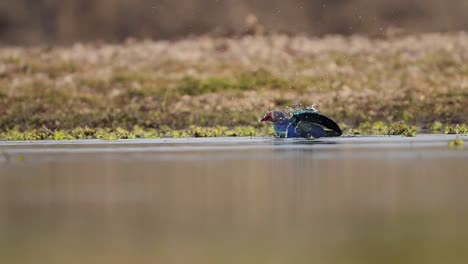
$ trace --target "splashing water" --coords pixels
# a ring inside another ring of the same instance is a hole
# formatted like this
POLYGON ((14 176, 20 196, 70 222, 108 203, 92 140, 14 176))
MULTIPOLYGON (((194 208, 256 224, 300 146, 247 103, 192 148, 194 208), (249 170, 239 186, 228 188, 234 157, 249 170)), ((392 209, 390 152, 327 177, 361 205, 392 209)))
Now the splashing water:
POLYGON ((306 109, 311 110, 313 110, 315 112, 319 112, 317 108, 316 109, 317 103, 313 103, 312 106, 307 107, 306 109))
POLYGON ((285 112, 290 115, 294 112, 300 110, 305 110, 303 109, 311 110, 315 112, 319 112, 318 108, 317 110, 318 104, 316 103, 311 104, 313 105, 307 105, 299 103, 297 103, 286 107, 285 112))

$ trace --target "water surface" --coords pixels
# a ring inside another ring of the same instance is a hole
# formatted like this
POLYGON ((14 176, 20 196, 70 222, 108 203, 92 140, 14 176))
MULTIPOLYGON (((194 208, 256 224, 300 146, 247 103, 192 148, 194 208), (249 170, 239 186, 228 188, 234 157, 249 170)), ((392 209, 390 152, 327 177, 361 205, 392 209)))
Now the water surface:
POLYGON ((168 139, 147 140, 39 142, 0 142, 0 263, 302 263, 468 263, 468 228, 468 147, 448 148, 448 142, 456 136, 436 135, 412 138, 396 137, 361 137, 315 140, 292 140, 260 138, 168 139))

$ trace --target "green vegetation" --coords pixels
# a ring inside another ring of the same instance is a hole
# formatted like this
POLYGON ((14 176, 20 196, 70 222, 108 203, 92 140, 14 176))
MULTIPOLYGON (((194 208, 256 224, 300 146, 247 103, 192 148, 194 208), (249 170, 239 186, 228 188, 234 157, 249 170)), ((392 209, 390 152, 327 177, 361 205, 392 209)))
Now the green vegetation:
POLYGON ((117 129, 101 128, 96 129, 87 127, 83 128, 79 127, 72 130, 58 130, 52 131, 46 128, 34 129, 27 131, 20 131, 16 128, 0 133, 0 139, 5 140, 62 140, 85 139, 94 139, 111 140, 124 139, 147 138, 159 138, 163 137, 168 138, 207 137, 243 137, 254 136, 258 137, 265 136, 274 136, 272 128, 265 127, 263 128, 257 128, 250 126, 244 127, 238 126, 230 128, 225 126, 207 127, 203 127, 191 126, 187 129, 181 130, 174 130, 164 127, 160 130, 150 129, 144 129, 136 125, 130 130, 118 127, 117 129))
POLYGON ((368 122, 361 123, 358 128, 352 129, 349 130, 349 133, 355 135, 400 135, 408 137, 412 137, 416 136, 417 132, 417 126, 411 126, 403 122, 399 122, 387 124, 381 121, 372 123, 368 122))
POLYGON ((263 70, 256 70, 258 71, 246 72, 242 72, 233 78, 225 77, 211 77, 204 80, 196 79, 192 77, 185 77, 177 86, 175 90, 181 94, 194 95, 199 95, 209 93, 215 93, 225 91, 240 91, 265 88, 272 89, 282 89, 289 87, 287 81, 278 77, 273 76, 270 72, 263 70))
MULTIPOLYGON (((193 125, 186 129, 174 130, 167 126, 164 126, 159 129, 149 128, 143 128, 139 126, 135 126, 131 129, 127 129, 119 127, 115 129, 107 128, 100 128, 80 127, 70 130, 56 130, 52 131, 44 127, 37 129, 22 131, 15 127, 0 133, 0 140, 58 140, 91 139, 113 140, 122 139, 149 138, 176 138, 199 137, 255 137, 274 136, 274 132, 271 126, 263 126, 259 127, 251 126, 239 126, 229 127, 225 126, 201 127, 193 125)), ((344 124, 340 125, 344 128, 344 136, 363 135, 401 135, 407 137, 413 137, 417 135, 418 129, 416 126, 411 126, 402 122, 393 123, 387 124, 380 121, 373 123, 366 122, 361 124, 356 128, 350 128, 344 124)), ((457 126, 447 125, 444 131, 451 131, 451 134, 457 134, 466 135, 468 132, 461 132, 460 127, 465 129, 467 125, 457 126)))
POLYGON ((464 140, 460 138, 458 138, 453 140, 452 140, 448 142, 449 147, 456 148, 463 147, 464 145, 464 140))
POLYGON ((333 37, 318 39, 280 36, 248 37, 238 39, 212 38, 204 37, 172 42, 136 42, 123 45, 79 45, 67 48, 0 48, 0 138, 9 140, 66 139, 97 138, 105 139, 201 136, 256 136, 273 135, 268 126, 258 123, 258 119, 267 109, 287 109, 296 104, 307 106, 317 103, 319 111, 338 121, 348 135, 367 135, 372 134, 413 136, 417 133, 443 133, 468 134, 468 66, 465 62, 468 55, 468 35, 464 33, 451 33, 401 37, 388 40, 376 40, 359 37, 333 37), (189 40, 191 49, 183 48, 189 40))
POLYGON ((457 124, 455 125, 451 125, 445 126, 444 132, 447 134, 463 134, 467 135, 468 133, 468 125, 466 124, 461 124, 463 125, 457 124))

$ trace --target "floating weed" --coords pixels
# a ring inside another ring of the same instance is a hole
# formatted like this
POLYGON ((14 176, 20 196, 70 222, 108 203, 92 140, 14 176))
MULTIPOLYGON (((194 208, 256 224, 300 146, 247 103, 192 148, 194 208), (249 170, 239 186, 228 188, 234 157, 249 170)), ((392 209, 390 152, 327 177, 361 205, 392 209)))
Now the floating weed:
POLYGON ((40 140, 53 139, 53 133, 49 132, 51 131, 43 128, 30 130, 26 131, 21 131, 16 127, 14 128, 5 132, 0 133, 0 139, 6 140, 10 140, 29 141, 40 140))
POLYGON ((186 138, 190 137, 189 133, 186 131, 179 131, 177 130, 172 132, 172 137, 175 138, 186 138))
POLYGON ((138 126, 134 126, 132 131, 136 138, 160 138, 160 133, 159 133, 154 129, 143 129, 142 127, 138 126))
POLYGON ((95 138, 95 129, 92 129, 88 127, 81 128, 83 127, 78 127, 70 131, 70 135, 76 139, 91 139, 95 138))
POLYGON ((60 131, 55 131, 53 135, 53 139, 56 140, 71 140, 75 139, 72 135, 65 131, 64 131, 58 130, 60 131))
POLYGON ((219 126, 211 128, 192 126, 187 132, 189 136, 198 137, 218 137, 225 136, 230 137, 265 136, 270 136, 274 134, 273 128, 268 127, 258 128, 251 126, 238 126, 231 128, 224 126, 219 126))
POLYGON ((407 137, 412 137, 416 136, 417 132, 417 128, 415 126, 411 126, 403 122, 399 122, 390 124, 388 130, 388 135, 401 135, 407 137))
POLYGON ((452 140, 451 139, 448 143, 448 146, 452 148, 462 148, 464 145, 464 140, 461 138, 457 138, 452 140))
POLYGON ((251 126, 243 127, 237 126, 239 127, 235 127, 233 130, 236 136, 262 136, 265 134, 262 131, 255 128, 251 126))
POLYGON ((173 130, 167 127, 163 127, 159 130, 135 126, 130 130, 119 127, 115 129, 105 128, 99 128, 79 127, 72 130, 57 130, 53 132, 45 128, 41 129, 35 129, 28 131, 21 131, 16 128, 0 133, 0 140, 43 140, 47 139, 52 140, 94 139, 107 140, 129 139, 142 138, 158 138, 163 137, 176 138, 199 137, 236 137, 259 136, 270 136, 274 134, 272 127, 264 127, 258 128, 251 126, 237 126, 230 128, 226 126, 207 127, 191 126, 187 129, 183 130, 173 130))
POLYGON ((449 125, 445 126, 444 133, 447 134, 468 134, 468 125, 466 124, 458 124, 454 125, 449 125))
POLYGON ((350 129, 350 133, 356 135, 366 135, 372 134, 371 131, 371 124, 368 122, 363 122, 365 123, 361 123, 358 128, 350 129))
POLYGON ((405 137, 415 137, 417 134, 416 128, 414 127, 410 127, 410 128, 404 131, 401 135, 405 137))
MULTIPOLYGON (((271 126, 237 126, 231 127, 225 126, 205 127, 193 125, 186 129, 180 129, 176 130, 164 125, 158 129, 141 127, 137 125, 130 129, 126 129, 121 127, 113 128, 101 128, 79 127, 69 130, 56 130, 52 131, 46 127, 22 131, 17 127, 5 131, 0 133, 0 140, 5 140, 9 141, 16 140, 32 140, 63 140, 86 139, 116 140, 121 139, 152 138, 162 138, 160 137, 173 138, 204 137, 247 137, 254 136, 258 137, 273 136, 275 133, 271 126)), ((362 123, 356 128, 350 127, 344 123, 340 123, 340 127, 348 134, 353 135, 400 135, 410 137, 416 136, 418 128, 401 122, 387 124, 378 120, 378 122, 366 122, 362 123)), ((446 130, 461 134, 466 133, 466 124, 460 125, 450 125, 446 126, 446 130)))
MULTIPOLYGON (((383 122, 382 121, 378 121, 373 123, 369 122, 366 122, 362 123, 357 127, 359 128, 351 128, 349 131, 350 134, 359 135, 384 135, 389 133, 389 126, 383 122)), ((347 129, 347 126, 341 126, 343 130, 347 129)))
POLYGON ((409 125, 403 122, 399 122, 387 124, 381 121, 375 122, 364 122, 360 124, 357 128, 351 128, 348 133, 352 135, 400 135, 410 137, 416 136, 417 131, 417 127, 409 125))
POLYGON ((107 140, 115 140, 119 139, 118 136, 119 134, 115 131, 113 131, 109 129, 98 128, 95 133, 95 137, 96 139, 107 140))
POLYGON ((119 127, 115 129, 105 128, 100 128, 94 129, 86 127, 85 128, 79 127, 72 130, 61 130, 51 131, 45 128, 41 129, 35 129, 27 131, 21 131, 16 128, 0 133, 0 139, 3 140, 62 140, 85 139, 93 139, 112 140, 123 139, 146 138, 157 138, 159 134, 153 129, 144 130, 139 128, 135 128, 130 131, 119 127))
POLYGON ((119 127, 114 130, 108 129, 109 128, 104 129, 100 128, 96 130, 96 137, 97 139, 108 140, 129 139, 133 139, 137 138, 137 134, 132 131, 130 131, 120 127, 119 127))

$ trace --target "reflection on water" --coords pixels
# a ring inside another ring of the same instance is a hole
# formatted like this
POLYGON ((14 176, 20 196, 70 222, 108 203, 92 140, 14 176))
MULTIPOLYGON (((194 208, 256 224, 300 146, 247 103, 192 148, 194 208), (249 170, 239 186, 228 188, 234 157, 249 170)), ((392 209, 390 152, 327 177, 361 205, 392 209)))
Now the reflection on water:
POLYGON ((146 146, 137 146, 113 152, 96 150, 99 146, 88 146, 87 151, 79 152, 68 151, 55 147, 25 148, 10 148, 5 155, 22 155, 21 159, 10 158, 0 164, 0 263, 263 263, 468 263, 468 230, 466 226, 468 219, 468 149, 452 150, 445 147, 431 147, 367 148, 357 145, 330 147, 326 145, 304 145, 300 147, 276 147, 279 141, 272 140, 268 143, 256 144, 241 142, 230 148, 215 148, 211 150, 192 148, 171 151, 172 144, 162 151, 150 148, 143 152, 134 151, 146 146))

